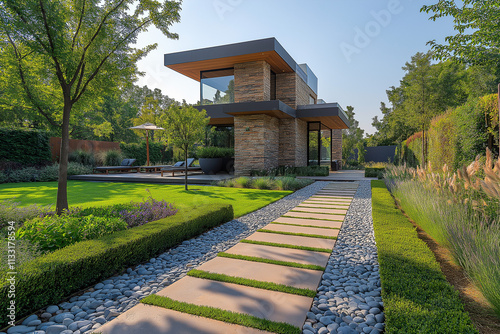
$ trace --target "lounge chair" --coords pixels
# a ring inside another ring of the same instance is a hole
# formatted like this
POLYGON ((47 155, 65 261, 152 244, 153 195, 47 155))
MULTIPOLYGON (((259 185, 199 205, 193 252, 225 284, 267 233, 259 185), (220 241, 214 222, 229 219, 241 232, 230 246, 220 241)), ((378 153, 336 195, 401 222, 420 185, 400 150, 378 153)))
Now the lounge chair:
POLYGON ((134 170, 139 173, 141 167, 139 166, 131 166, 135 163, 136 159, 124 159, 121 164, 120 166, 112 166, 94 167, 94 171, 97 172, 102 172, 109 175, 109 171, 124 172, 129 172, 134 170))
POLYGON ((183 166, 184 162, 185 161, 180 161, 172 165, 163 165, 145 166, 141 166, 141 169, 144 169, 146 173, 147 172, 151 173, 152 172, 160 172, 162 168, 177 167, 183 166))
MULTIPOLYGON (((173 177, 174 175, 175 177, 175 172, 185 172, 186 169, 184 165, 184 161, 180 161, 175 164, 175 165, 167 167, 162 168, 161 171, 161 177, 163 177, 164 172, 171 172, 173 177)), ((187 170, 188 172, 193 171, 201 171, 201 168, 198 166, 192 166, 193 163, 195 159, 193 158, 188 158, 187 161, 187 170)))

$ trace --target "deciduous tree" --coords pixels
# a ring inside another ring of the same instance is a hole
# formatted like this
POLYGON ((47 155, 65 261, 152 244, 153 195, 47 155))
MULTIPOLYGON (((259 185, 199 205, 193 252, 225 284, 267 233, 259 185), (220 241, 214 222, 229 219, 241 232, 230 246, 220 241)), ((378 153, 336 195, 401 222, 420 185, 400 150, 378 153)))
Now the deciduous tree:
POLYGON ((184 103, 181 107, 172 103, 166 114, 166 120, 163 125, 170 144, 181 149, 184 155, 185 177, 185 190, 188 190, 188 180, 187 175, 188 169, 187 162, 189 150, 194 144, 202 142, 205 136, 205 129, 208 124, 210 119, 206 114, 205 110, 200 111, 197 109, 184 103))
POLYGON ((180 1, 135 0, 105 0, 99 1, 77 0, 2 0, 0 4, 0 30, 8 43, 2 44, 9 56, 9 68, 16 70, 9 72, 10 79, 18 82, 26 99, 52 126, 60 128, 62 137, 56 210, 58 214, 68 208, 67 193, 67 169, 70 125, 75 114, 93 104, 106 91, 123 81, 133 81, 137 73, 136 61, 155 48, 155 44, 139 49, 132 48, 140 33, 153 25, 169 38, 178 38, 168 30, 172 24, 179 21, 180 1))

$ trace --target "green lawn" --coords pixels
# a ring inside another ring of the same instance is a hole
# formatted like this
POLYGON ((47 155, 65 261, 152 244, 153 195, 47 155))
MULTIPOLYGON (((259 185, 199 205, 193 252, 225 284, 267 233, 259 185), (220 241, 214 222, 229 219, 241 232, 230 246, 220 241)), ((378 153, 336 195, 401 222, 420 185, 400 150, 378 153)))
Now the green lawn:
MULTIPOLYGON (((191 207, 197 205, 215 203, 224 203, 233 205, 235 218, 263 207, 291 193, 291 191, 279 191, 203 186, 189 186, 189 191, 184 191, 184 185, 145 184, 137 183, 116 183, 73 181, 68 181, 68 200, 71 206, 89 207, 141 201, 149 196, 146 190, 147 188, 155 199, 163 199, 174 204, 178 207, 191 207)), ((0 200, 12 199, 24 206, 32 204, 49 205, 55 205, 57 189, 57 182, 39 182, 33 183, 0 184, 0 200)))

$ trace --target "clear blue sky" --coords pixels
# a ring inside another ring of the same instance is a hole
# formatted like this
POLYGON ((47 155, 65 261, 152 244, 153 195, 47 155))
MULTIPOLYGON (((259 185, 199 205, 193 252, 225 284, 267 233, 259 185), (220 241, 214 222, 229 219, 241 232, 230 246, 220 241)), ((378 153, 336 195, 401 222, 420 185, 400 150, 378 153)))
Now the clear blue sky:
POLYGON ((434 22, 428 20, 429 15, 419 12, 422 4, 436 4, 437 0, 425 1, 405 0, 197 0, 184 0, 182 5, 181 22, 172 26, 171 31, 179 34, 179 40, 170 40, 154 29, 139 36, 138 46, 157 42, 159 47, 139 63, 139 69, 147 74, 138 81, 140 85, 161 89, 163 93, 178 100, 184 99, 191 104, 199 100, 199 83, 163 66, 163 54, 167 53, 220 45, 270 37, 275 37, 294 59, 298 63, 307 63, 318 78, 318 97, 328 102, 337 102, 345 109, 350 105, 354 107, 355 117, 360 123, 360 127, 368 133, 373 133, 372 118, 377 115, 381 116, 380 101, 387 102, 386 91, 390 86, 398 86, 404 72, 401 68, 416 52, 425 52, 430 48, 425 44, 430 40, 444 41, 444 37, 454 34, 451 18, 434 22))

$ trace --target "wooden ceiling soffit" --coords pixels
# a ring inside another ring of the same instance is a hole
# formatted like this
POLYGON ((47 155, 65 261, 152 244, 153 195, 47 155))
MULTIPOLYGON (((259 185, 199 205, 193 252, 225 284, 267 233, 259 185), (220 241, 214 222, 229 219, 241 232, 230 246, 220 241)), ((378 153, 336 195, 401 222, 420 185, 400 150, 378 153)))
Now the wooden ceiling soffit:
POLYGON ((212 59, 190 62, 166 65, 167 67, 190 78, 200 82, 200 72, 203 71, 213 70, 234 67, 234 64, 263 60, 270 64, 272 70, 276 73, 285 73, 294 72, 292 68, 285 62, 277 52, 273 50, 274 51, 269 51, 249 54, 234 56, 212 59))

